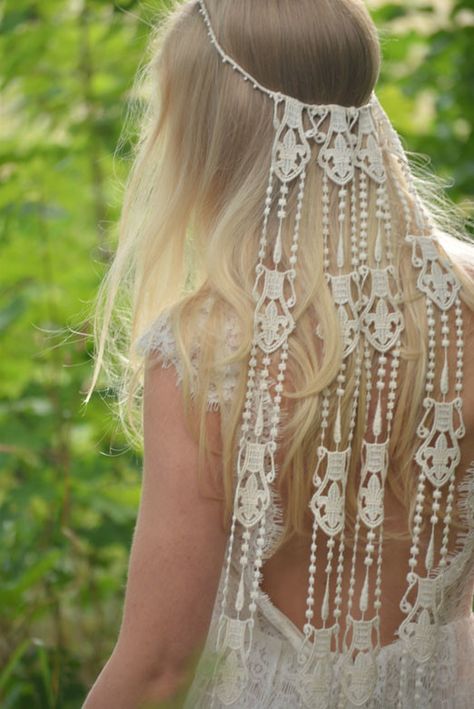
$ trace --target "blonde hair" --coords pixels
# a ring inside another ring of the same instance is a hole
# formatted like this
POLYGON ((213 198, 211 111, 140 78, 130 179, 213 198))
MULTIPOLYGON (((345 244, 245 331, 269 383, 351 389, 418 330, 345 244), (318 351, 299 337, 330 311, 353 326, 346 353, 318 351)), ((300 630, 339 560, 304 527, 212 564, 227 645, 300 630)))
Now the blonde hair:
MULTIPOLYGON (((225 365, 241 364, 231 412, 221 418, 222 462, 226 524, 232 509, 235 454, 246 391, 246 374, 253 329, 254 304, 252 291, 273 134, 271 102, 221 63, 208 38, 195 2, 178 2, 159 25, 151 41, 151 58, 139 81, 152 89, 125 194, 116 255, 99 289, 95 313, 96 363, 87 401, 95 387, 101 367, 118 393, 118 413, 131 441, 142 443, 141 407, 144 363, 134 350, 135 341, 161 312, 168 308, 184 372, 182 389, 188 422, 199 442, 201 472, 209 450, 206 429, 207 393, 212 380, 220 386, 225 365), (230 358, 220 356, 223 324, 231 311, 242 325, 239 347, 230 358), (196 332, 197 312, 208 295, 214 296, 204 331, 196 332), (193 375, 190 353, 198 337, 200 346, 199 377, 193 375)), ((360 0, 259 0, 207 0, 215 31, 226 51, 263 85, 310 103, 337 103, 353 107, 367 102, 376 84, 380 66, 380 48, 376 28, 360 0)), ((288 491, 283 543, 292 533, 305 534, 314 463, 319 440, 321 391, 333 386, 342 358, 340 328, 332 297, 323 275, 322 239, 313 226, 320 223, 318 200, 306 199, 302 217, 297 285, 296 332, 291 336, 287 376, 292 388, 282 392, 284 416, 280 434, 288 444, 278 463, 278 483, 288 491), (317 352, 315 330, 318 323, 324 344, 317 352)), ((404 293, 405 328, 402 351, 402 368, 397 406, 405 415, 394 419, 390 448, 391 472, 387 481, 406 508, 410 508, 412 460, 425 383, 427 331, 424 300, 416 288, 410 249, 404 240, 407 228, 407 206, 413 222, 413 199, 397 159, 385 149, 390 205, 393 214, 397 261, 404 293), (405 194, 404 212, 399 194, 405 194)), ((444 198, 440 183, 427 173, 413 178, 438 229, 465 239, 461 214, 444 198)), ((354 380, 354 365, 348 366, 342 430, 348 432, 354 380)), ((364 375, 353 449, 357 456, 364 428, 365 380, 364 375)), ((461 267, 455 266, 464 286, 463 300, 474 309, 474 286, 461 267)), ((307 194, 318 192, 320 179, 315 160, 307 172, 307 194)), ((351 476, 347 493, 348 518, 353 519, 356 502, 355 476, 351 476)), ((368 253, 373 254, 376 230, 375 217, 369 215, 368 253)), ((332 234, 337 232, 337 199, 331 195, 332 234)), ((291 239, 286 234, 282 263, 288 263, 291 239)), ((290 188, 289 205, 294 211, 296 195, 290 188)), ((371 186, 369 199, 376 199, 371 186)))

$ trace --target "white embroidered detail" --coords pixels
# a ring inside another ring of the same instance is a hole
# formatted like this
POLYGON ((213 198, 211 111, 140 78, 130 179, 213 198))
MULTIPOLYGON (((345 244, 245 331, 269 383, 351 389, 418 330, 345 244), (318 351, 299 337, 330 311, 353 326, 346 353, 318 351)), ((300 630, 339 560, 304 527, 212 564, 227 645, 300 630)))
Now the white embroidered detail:
POLYGON ((311 709, 323 709, 328 706, 330 700, 331 688, 333 681, 333 658, 331 654, 331 647, 333 638, 336 632, 335 625, 328 628, 321 628, 317 630, 315 637, 315 641, 312 646, 305 663, 303 670, 303 680, 299 689, 300 695, 307 707, 311 709))
POLYGON ((329 275, 328 279, 330 283, 335 304, 337 306, 344 344, 343 358, 346 359, 353 351, 357 345, 359 340, 359 324, 358 313, 360 306, 360 297, 359 272, 353 272, 337 276, 329 275))
POLYGON ((363 455, 364 461, 361 473, 361 483, 359 489, 359 501, 361 518, 366 526, 373 529, 379 526, 383 520, 383 489, 387 472, 388 454, 388 441, 381 443, 369 443, 363 440, 363 455))
POLYGON ((391 266, 384 269, 369 269, 361 266, 361 271, 363 275, 363 289, 370 282, 370 295, 362 295, 362 302, 365 306, 361 316, 361 326, 371 345, 379 352, 386 352, 391 349, 399 338, 404 325, 403 315, 398 308, 397 300, 392 293, 389 277, 394 278, 394 272, 391 266))
POLYGON ((267 445, 254 442, 246 442, 243 452, 245 456, 242 464, 239 458, 238 471, 238 482, 236 494, 237 501, 236 512, 237 519, 246 527, 252 527, 259 522, 268 506, 270 499, 270 494, 265 471, 265 454, 270 455, 272 471, 274 477, 274 466, 273 457, 267 445))
POLYGON ((356 620, 351 617, 346 633, 346 638, 350 633, 352 636, 348 652, 346 652, 343 661, 341 678, 346 697, 356 706, 362 706, 369 700, 375 688, 378 674, 374 647, 378 645, 379 619, 376 617, 369 620, 356 620))
POLYGON ((264 285, 256 306, 255 323, 258 332, 257 343, 261 350, 268 354, 272 353, 280 347, 294 328, 295 324, 289 309, 295 300, 291 271, 281 272, 276 269, 272 270, 262 266, 259 272, 254 290, 255 298, 257 296, 262 274, 264 274, 264 285), (289 285, 291 292, 290 299, 285 299, 284 288, 286 281, 289 285), (283 314, 279 314, 277 303, 281 306, 283 314))
POLYGON ((460 285, 456 277, 442 262, 433 237, 407 235, 407 241, 412 242, 413 248, 413 265, 418 268, 421 268, 417 284, 419 289, 431 298, 436 305, 443 310, 451 308, 459 291, 460 285))
POLYGON ((334 182, 340 185, 345 185, 352 179, 354 174, 353 151, 354 136, 350 131, 350 125, 348 117, 348 111, 342 107, 333 107, 330 114, 330 123, 325 142, 321 148, 318 155, 318 164, 323 168, 330 179, 334 182))
POLYGON ((358 130, 359 137, 355 151, 354 164, 366 173, 375 182, 381 183, 386 181, 386 175, 383 160, 382 152, 377 139, 377 133, 370 109, 364 107, 360 112, 358 130))
POLYGON ((216 688, 217 695, 225 705, 230 705, 239 697, 247 683, 249 674, 245 656, 245 650, 246 636, 251 634, 250 622, 229 618, 224 616, 219 625, 217 644, 217 650, 224 653, 219 659, 215 669, 216 673, 216 688))
POLYGON ((424 578, 415 574, 401 603, 408 608, 408 615, 401 625, 399 631, 399 635, 406 645, 411 656, 421 663, 427 662, 432 656, 436 646, 438 626, 439 578, 424 578), (413 587, 416 587, 417 594, 415 603, 412 605, 408 603, 407 598, 413 587))
POLYGON ((450 402, 439 402, 427 397, 424 404, 425 413, 418 430, 418 434, 424 441, 417 450, 415 460, 420 465, 428 479, 435 487, 443 487, 453 473, 460 460, 460 452, 458 439, 465 435, 465 429, 462 417, 462 402, 459 397, 450 402), (431 427, 427 429, 426 422, 433 410, 434 412, 431 427), (455 412, 458 418, 457 427, 454 420, 455 412))
MULTIPOLYGON (((288 97, 285 101, 284 115, 281 121, 275 116, 275 123, 277 130, 273 150, 272 162, 275 167, 275 173, 281 182, 288 182, 298 177, 311 156, 311 150, 308 142, 303 124, 303 105, 297 100, 288 97)), ((275 103, 275 115, 278 108, 278 102, 275 103)))
POLYGON ((318 451, 318 464, 314 476, 314 484, 317 489, 309 503, 319 525, 328 536, 338 535, 342 530, 344 522, 345 487, 347 476, 347 467, 349 459, 350 449, 342 451, 330 451, 322 445, 318 451), (323 478, 321 478, 320 467, 326 461, 326 471, 323 478))

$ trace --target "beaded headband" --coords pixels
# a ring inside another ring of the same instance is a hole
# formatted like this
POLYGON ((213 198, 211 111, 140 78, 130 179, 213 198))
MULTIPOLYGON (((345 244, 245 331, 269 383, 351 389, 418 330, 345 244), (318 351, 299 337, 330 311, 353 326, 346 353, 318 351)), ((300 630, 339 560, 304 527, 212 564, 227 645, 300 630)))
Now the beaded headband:
POLYGON ((283 388, 289 353, 289 338, 296 325, 291 311, 295 308, 299 237, 307 167, 313 158, 314 143, 322 176, 320 232, 322 236, 324 274, 340 320, 343 354, 334 397, 328 389, 322 391, 320 440, 312 479, 314 490, 309 506, 314 518, 310 551, 304 639, 297 655, 301 700, 306 707, 329 707, 334 669, 334 649, 342 655, 340 707, 365 704, 372 697, 377 680, 377 654, 380 648, 380 626, 384 500, 404 322, 399 276, 394 261, 393 239, 384 150, 396 156, 414 201, 415 225, 403 187, 393 178, 406 223, 405 239, 412 245, 412 266, 418 270, 417 287, 425 297, 428 329, 426 383, 422 417, 417 430, 419 442, 414 459, 419 472, 406 591, 400 605, 404 618, 398 632, 404 643, 404 668, 399 682, 406 682, 406 662, 416 663, 417 684, 422 682, 425 664, 435 649, 438 621, 437 611, 442 582, 432 571, 446 568, 456 469, 460 459, 459 440, 465 433, 462 417, 463 327, 459 280, 437 248, 432 222, 416 192, 407 158, 399 138, 374 94, 364 106, 312 105, 264 87, 225 52, 217 40, 204 0, 196 0, 209 36, 222 61, 274 102, 274 138, 253 293, 255 301, 254 332, 248 367, 247 389, 237 460, 237 477, 216 645, 219 658, 214 670, 213 704, 231 705, 240 698, 249 681, 248 659, 251 652, 263 562, 270 554, 266 528, 274 499, 272 485, 276 478, 275 458, 283 388), (345 500, 363 369, 366 383, 365 428, 360 454, 361 469, 349 580, 344 634, 341 630, 345 544, 345 500), (313 624, 314 592, 319 536, 326 538, 327 554, 323 575, 325 587, 318 628, 313 624), (288 186, 296 181, 298 192, 288 269, 282 268, 282 226, 288 218, 288 186), (349 430, 344 433, 341 422, 348 367, 353 367, 355 381, 350 406, 349 430), (338 234, 331 234, 329 186, 338 191, 338 234), (377 231, 373 256, 368 253, 368 220, 370 208, 375 208, 377 231), (365 536, 362 589, 356 593, 357 548, 365 536), (271 391, 268 367, 273 353, 280 353, 275 395, 271 391), (431 527, 431 541, 422 560, 419 536, 424 519, 431 527), (455 372, 451 373, 447 355, 454 326, 457 352, 455 372), (279 228, 270 241, 269 219, 275 208, 279 228), (435 530, 442 526, 442 547, 435 551, 435 530), (231 569, 238 575, 238 584, 231 599, 231 569), (370 199, 369 181, 376 185, 375 205, 370 199), (234 544, 240 544, 237 566, 233 560, 234 544), (371 398, 375 398, 375 416, 369 417, 371 398), (329 426, 330 411, 335 411, 333 430, 329 426), (274 267, 263 265, 269 253, 274 267), (428 487, 432 494, 431 507, 426 500, 428 487), (330 248, 331 238, 336 240, 334 256, 330 248), (443 496, 445 503, 443 516, 439 513, 443 496), (335 595, 329 592, 335 577, 335 595), (442 362, 436 355, 441 344, 442 362))

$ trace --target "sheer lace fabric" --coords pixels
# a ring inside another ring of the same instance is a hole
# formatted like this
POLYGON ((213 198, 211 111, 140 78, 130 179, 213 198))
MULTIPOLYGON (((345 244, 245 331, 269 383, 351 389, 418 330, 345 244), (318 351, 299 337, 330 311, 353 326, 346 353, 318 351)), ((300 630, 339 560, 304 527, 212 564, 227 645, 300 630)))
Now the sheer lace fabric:
MULTIPOLYGON (((178 388, 183 380, 183 366, 178 354, 175 340, 168 312, 164 311, 152 324, 146 333, 141 337, 136 346, 136 351, 143 356, 149 353, 158 354, 163 368, 175 367, 176 372, 176 383, 178 388)), ((224 401, 230 403, 238 372, 238 367, 228 366, 225 372, 223 381, 224 401)), ((226 354, 236 348, 237 343, 236 339, 238 330, 234 319, 229 319, 226 323, 224 339, 226 346, 226 354)), ((216 410, 220 408, 219 396, 217 386, 212 382, 208 392, 208 410, 216 410)), ((201 308, 199 316, 201 325, 208 315, 211 301, 209 298, 201 308)), ((190 354, 193 367, 193 373, 197 377, 197 364, 198 346, 195 346, 190 354)), ((192 389, 192 397, 196 390, 192 389)))
MULTIPOLYGON (((439 608, 439 623, 435 650, 428 662, 423 663, 421 672, 404 651, 404 644, 400 638, 382 647, 377 656, 377 684, 370 700, 357 706, 376 708, 468 709, 473 706, 474 688, 474 615, 471 611, 474 585, 474 463, 458 484, 456 499, 466 531, 457 534, 456 546, 448 558, 445 570, 434 569, 432 575, 442 576, 443 593, 439 608)), ((264 591, 260 591, 249 664, 250 680, 244 694, 234 702, 225 704, 216 699, 213 689, 214 654, 224 583, 223 567, 206 644, 184 706, 188 709, 231 706, 237 709, 288 709, 308 706, 299 690, 297 656, 303 635, 293 622, 278 609, 264 591)), ((159 355, 163 367, 175 366, 177 387, 182 382, 182 369, 168 315, 164 312, 138 342, 137 349, 143 355, 153 352, 159 355)), ((262 558, 268 559, 282 532, 282 508, 273 491, 272 501, 266 512, 266 540, 262 558)), ((220 401, 215 387, 211 386, 208 395, 208 410, 221 409, 222 413, 232 405, 232 395, 239 369, 231 364, 226 370, 224 380, 224 400, 220 401)), ((345 698, 340 685, 342 656, 333 655, 334 667, 328 706, 337 709, 354 707, 345 698)), ((237 595, 239 581, 238 558, 240 547, 238 542, 233 548, 233 559, 228 585, 229 601, 237 595)), ((235 321, 229 318, 224 339, 226 351, 231 352, 239 341, 235 321)), ((250 589, 252 580, 249 572, 245 581, 250 589)), ((197 349, 191 356, 194 362, 197 349)), ((400 599, 391 599, 398 604, 400 599)))

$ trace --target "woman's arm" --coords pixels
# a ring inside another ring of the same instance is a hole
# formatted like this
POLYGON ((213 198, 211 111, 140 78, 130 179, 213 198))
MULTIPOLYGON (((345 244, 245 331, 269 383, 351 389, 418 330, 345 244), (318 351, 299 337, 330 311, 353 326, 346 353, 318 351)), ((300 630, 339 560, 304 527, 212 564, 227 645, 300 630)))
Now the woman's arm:
MULTIPOLYGON (((189 677, 190 670, 198 658, 208 631, 224 556, 227 536, 222 527, 222 501, 203 497, 197 490, 197 446, 185 426, 182 398, 176 386, 176 373, 173 367, 165 369, 158 364, 148 371, 145 378, 144 405, 144 475, 140 505, 131 551, 122 622, 116 646, 86 699, 83 709, 138 709, 146 700, 155 702, 170 699, 189 677)), ((211 442, 218 440, 219 413, 209 412, 208 427, 211 442)), ((214 455, 212 469, 205 472, 210 481, 219 475, 220 456, 214 455)))

